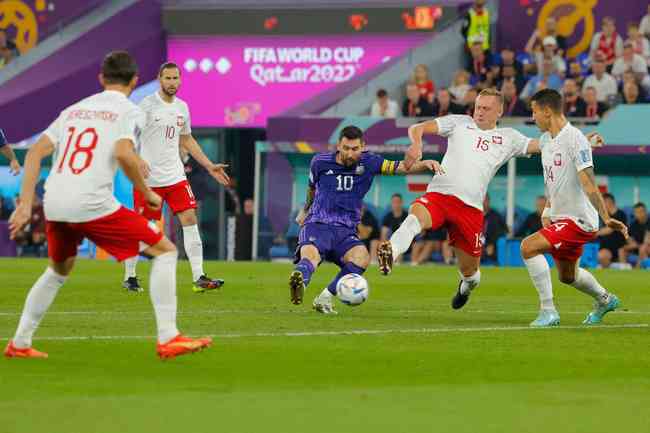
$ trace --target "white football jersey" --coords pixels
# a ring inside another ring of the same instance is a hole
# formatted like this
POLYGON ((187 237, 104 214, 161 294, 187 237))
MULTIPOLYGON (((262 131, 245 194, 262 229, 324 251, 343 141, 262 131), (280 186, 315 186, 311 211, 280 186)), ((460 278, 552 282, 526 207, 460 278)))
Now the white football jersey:
POLYGON ((114 179, 118 165, 114 155, 115 145, 119 139, 128 139, 135 143, 139 130, 144 124, 144 113, 122 93, 115 91, 105 91, 89 97, 65 109, 44 133, 55 145, 51 170, 45 183, 44 210, 47 220, 61 222, 88 222, 110 214, 118 210, 120 205, 114 196, 113 187, 114 179))
POLYGON ((146 114, 146 124, 142 133, 140 155, 150 166, 151 172, 146 181, 148 186, 155 187, 161 187, 173 185, 186 179, 184 167, 180 158, 180 135, 187 135, 191 133, 189 108, 185 102, 175 97, 172 103, 164 102, 158 91, 143 99, 139 105, 146 114))
POLYGON ((551 220, 570 219, 576 223, 580 228, 588 232, 597 231, 599 223, 598 213, 589 200, 583 189, 578 176, 579 172, 586 168, 593 166, 591 145, 588 140, 579 129, 568 122, 554 139, 548 131, 540 137, 540 142, 545 185, 551 206, 551 220))
POLYGON ((427 188, 427 192, 436 192, 454 196, 471 206, 483 211, 483 202, 489 183, 501 166, 514 156, 526 156, 530 139, 512 128, 497 128, 489 130, 481 130, 470 116, 464 115, 449 115, 435 119, 438 125, 439 135, 448 137, 448 147, 441 164, 446 174, 434 176, 427 188))

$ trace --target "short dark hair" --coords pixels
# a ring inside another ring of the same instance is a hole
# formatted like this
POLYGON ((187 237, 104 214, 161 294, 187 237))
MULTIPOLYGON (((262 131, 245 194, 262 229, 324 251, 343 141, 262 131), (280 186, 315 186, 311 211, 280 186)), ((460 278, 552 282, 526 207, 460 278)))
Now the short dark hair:
POLYGON ((541 90, 534 94, 531 100, 531 104, 533 102, 542 107, 547 107, 551 109, 555 114, 560 114, 563 112, 563 108, 562 97, 560 93, 553 89, 547 88, 541 90))
POLYGON ((633 207, 634 209, 641 208, 646 209, 646 205, 642 202, 640 202, 636 203, 633 207))
POLYGON ((615 203, 616 201, 613 195, 614 194, 608 193, 603 193, 602 195, 603 199, 610 199, 615 203))
POLYGON ((403 198, 401 194, 399 193, 394 193, 393 195, 392 193, 391 199, 396 198, 400 198, 398 199, 403 200, 403 198))
POLYGON ((132 56, 127 51, 112 51, 105 56, 102 65, 101 71, 105 84, 115 84, 128 85, 137 74, 138 72, 138 67, 132 56))
POLYGON ((179 72, 179 76, 181 70, 177 64, 173 62, 164 62, 160 67, 158 77, 162 76, 163 72, 168 69, 172 69, 173 68, 178 70, 179 72))
POLYGON ((383 98, 387 96, 387 91, 384 89, 379 89, 376 94, 377 98, 383 98))
POLYGON ((364 140, 363 132, 360 128, 350 125, 343 128, 340 133, 339 138, 339 142, 344 138, 351 140, 359 139, 362 143, 364 140))

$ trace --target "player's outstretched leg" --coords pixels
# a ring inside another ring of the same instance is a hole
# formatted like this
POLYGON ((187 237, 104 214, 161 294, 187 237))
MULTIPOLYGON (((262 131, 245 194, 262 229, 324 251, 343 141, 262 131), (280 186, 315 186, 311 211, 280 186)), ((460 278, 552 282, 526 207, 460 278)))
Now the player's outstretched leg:
POLYGON ((339 272, 326 288, 313 300, 313 308, 318 312, 324 314, 337 314, 333 306, 333 298, 337 296, 337 292, 336 288, 340 279, 349 274, 354 274, 363 275, 370 261, 369 253, 364 245, 356 245, 348 250, 341 261, 344 263, 339 272))
POLYGON ((158 337, 157 354, 162 359, 167 359, 199 351, 210 346, 212 342, 210 337, 194 339, 183 336, 179 331, 176 324, 177 309, 176 280, 177 252, 173 244, 164 237, 159 243, 147 249, 145 253, 153 256, 150 279, 150 295, 154 310, 156 320, 158 337))
POLYGON ((601 286, 592 274, 585 269, 577 267, 577 262, 574 265, 575 272, 571 274, 570 270, 563 274, 562 264, 558 264, 558 269, 560 272, 560 277, 561 281, 574 287, 584 293, 590 296, 594 299, 594 308, 587 316, 582 324, 591 325, 600 324, 607 313, 614 311, 620 307, 621 303, 617 296, 609 292, 601 286))
POLYGON ((305 291, 317 266, 321 259, 318 249, 314 245, 308 244, 299 247, 296 258, 296 264, 289 278, 290 301, 295 305, 300 305, 303 301, 305 291))
POLYGON ((460 275, 460 281, 456 292, 451 302, 452 309, 461 309, 468 301, 471 293, 480 283, 481 274, 479 269, 480 261, 480 257, 474 257, 459 248, 454 248, 455 253, 458 260, 460 275))
POLYGON ((7 345, 4 352, 5 357, 12 358, 47 358, 48 354, 37 350, 32 347, 32 338, 46 312, 49 308, 54 300, 59 290, 66 280, 74 264, 74 256, 59 263, 51 262, 49 266, 32 287, 27 297, 17 330, 13 339, 7 345))
POLYGON ((530 323, 530 327, 545 327, 558 326, 560 323, 560 317, 554 303, 550 268, 546 259, 543 254, 551 250, 551 246, 548 240, 538 232, 529 236, 521 242, 521 254, 528 271, 530 277, 539 295, 540 309, 537 318, 530 323))
POLYGON ((134 256, 134 257, 124 260, 125 271, 125 275, 122 287, 128 291, 137 293, 143 291, 143 288, 141 286, 137 277, 136 271, 138 256, 134 256))

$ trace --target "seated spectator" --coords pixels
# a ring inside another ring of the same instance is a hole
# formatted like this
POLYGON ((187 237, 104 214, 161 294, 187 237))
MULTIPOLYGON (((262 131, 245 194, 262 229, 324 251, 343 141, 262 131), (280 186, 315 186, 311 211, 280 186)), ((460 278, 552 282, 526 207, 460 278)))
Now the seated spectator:
POLYGON ((460 70, 455 73, 453 80, 452 86, 448 89, 451 94, 454 101, 463 101, 465 94, 471 87, 469 84, 470 75, 466 70, 460 70))
MULTIPOLYGON (((598 256, 599 265, 604 268, 608 268, 613 262, 619 262, 621 257, 621 251, 626 244, 626 240, 622 233, 615 231, 608 227, 603 225, 601 220, 601 228, 598 232, 598 240, 600 244, 600 248, 598 256)), ((609 193, 604 193, 603 197, 609 216, 627 224, 627 218, 624 212, 617 208, 614 196, 609 193)))
POLYGON ((525 86, 526 82, 523 75, 517 73, 515 67, 511 65, 504 65, 501 69, 500 78, 497 83, 496 87, 500 88, 503 86, 503 82, 507 80, 514 80, 515 87, 518 95, 522 91, 525 86))
POLYGON ((439 89, 433 106, 433 116, 438 117, 444 116, 450 114, 464 114, 466 109, 462 106, 453 102, 451 96, 450 92, 446 89, 442 88, 443 89, 439 89))
POLYGON ((598 119, 602 118, 605 113, 608 109, 608 105, 603 102, 598 101, 597 96, 596 89, 590 86, 583 89, 583 98, 585 102, 585 117, 592 119, 598 119))
POLYGON ((420 64, 415 67, 412 79, 410 80, 417 85, 421 97, 428 100, 432 99, 432 98, 435 93, 435 84, 431 79, 429 75, 429 71, 427 66, 423 64, 420 64))
POLYGON ((555 39, 558 50, 558 54, 562 57, 566 54, 567 46, 566 38, 557 33, 557 21, 553 16, 546 18, 545 27, 541 32, 537 29, 534 30, 526 44, 525 51, 533 55, 535 46, 543 46, 543 40, 548 37, 552 37, 555 39))
MULTIPOLYGON (((408 215, 407 211, 403 208, 403 203, 402 194, 396 193, 391 196, 390 211, 383 217, 381 227, 380 237, 381 241, 388 240, 392 234, 396 231, 408 215)), ((396 262, 401 262, 401 257, 397 258, 396 262)))
POLYGON ((449 243, 446 230, 441 228, 437 230, 427 230, 415 238, 412 248, 411 259, 411 264, 415 266, 428 262, 431 258, 434 252, 438 252, 442 255, 444 264, 451 264, 453 259, 453 251, 449 243))
POLYGON ((633 104, 645 103, 645 101, 640 98, 639 88, 637 84, 633 82, 629 82, 625 84, 624 83, 622 104, 630 105, 633 104))
POLYGON ((627 25, 628 34, 627 32, 628 39, 626 42, 632 43, 634 50, 635 54, 639 55, 645 59, 647 65, 650 65, 650 42, 646 38, 640 31, 637 23, 632 22, 627 25))
POLYGON ((615 100, 618 92, 617 89, 617 83, 613 76, 606 72, 606 66, 603 60, 599 58, 597 58, 592 65, 593 74, 586 78, 583 85, 583 90, 587 87, 593 87, 595 88, 598 101, 610 104, 615 100))
POLYGON ((640 33, 645 36, 645 37, 650 39, 650 4, 648 4, 647 11, 646 15, 642 18, 639 29, 640 33))
POLYGON ((611 17, 604 17, 602 21, 602 29, 593 36, 590 48, 590 55, 592 62, 596 59, 598 54, 601 54, 606 66, 611 66, 617 58, 621 56, 623 51, 623 41, 621 37, 616 31, 615 19, 611 17))
POLYGON ((562 78, 566 76, 566 64, 562 56, 558 54, 557 41, 553 36, 548 36, 543 39, 543 46, 542 51, 535 54, 535 58, 538 71, 542 69, 544 60, 549 60, 553 63, 555 72, 562 78))
POLYGON ((537 196, 535 203, 535 211, 529 214, 516 232, 515 237, 519 238, 523 238, 538 231, 542 229, 542 214, 546 205, 546 196, 537 196))
POLYGON ((502 216, 490 207, 490 202, 489 195, 486 194, 483 205, 484 207, 484 233, 485 238, 483 247, 482 260, 497 262, 497 252, 496 243, 499 238, 508 233, 508 228, 502 216))
POLYGON ((571 78, 575 81, 577 86, 581 89, 583 88, 583 84, 585 79, 580 62, 574 59, 573 61, 569 62, 569 66, 567 74, 567 78, 571 78))
POLYGON ((411 82, 406 85, 406 98, 403 104, 402 111, 403 116, 408 117, 427 117, 433 115, 433 106, 424 98, 422 98, 419 90, 416 84, 411 82))
POLYGON ((564 114, 568 117, 586 117, 586 104, 582 97, 580 97, 579 90, 574 80, 572 79, 566 79, 562 91, 564 106, 564 114))
POLYGON ((540 73, 529 80, 520 95, 521 98, 527 100, 531 97, 538 91, 546 88, 550 88, 559 91, 562 87, 563 82, 560 76, 555 73, 554 66, 550 60, 545 59, 542 64, 542 68, 540 73))
POLYGON ((628 40, 624 45, 623 55, 616 60, 612 68, 612 76, 618 80, 622 80, 625 72, 631 71, 635 73, 637 82, 647 90, 650 88, 650 77, 648 74, 648 69, 647 64, 644 58, 634 52, 634 44, 628 40))
POLYGON ((500 66, 503 68, 507 66, 512 66, 515 70, 516 75, 521 77, 523 79, 524 72, 524 68, 521 62, 516 59, 516 54, 514 50, 509 46, 505 46, 501 51, 500 55, 501 57, 501 62, 500 66))
POLYGON ((489 52, 483 51, 483 40, 478 36, 472 44, 470 50, 471 57, 468 62, 467 69, 470 73, 470 84, 475 86, 486 81, 488 73, 492 65, 492 60, 489 52))
POLYGON ((386 90, 384 89, 378 89, 376 96, 376 101, 372 104, 370 115, 373 117, 396 118, 399 114, 399 108, 398 104, 394 100, 390 99, 386 90))
POLYGON ((462 106, 463 106, 465 110, 465 114, 472 116, 473 115, 475 102, 478 96, 478 90, 475 88, 471 88, 465 93, 465 97, 462 102, 462 106))
POLYGON ((21 54, 20 53, 14 41, 10 40, 5 29, 0 29, 0 49, 7 48, 10 53, 12 58, 17 57, 21 54))
POLYGON ((376 219, 371 212, 368 211, 365 203, 362 208, 361 220, 357 228, 359 239, 364 243, 370 254, 371 263, 377 263, 377 249, 379 242, 380 233, 378 223, 376 219))
POLYGON ((511 80, 504 81, 500 90, 504 97, 504 111, 503 116, 510 117, 530 117, 531 113, 526 103, 518 97, 518 95, 514 79, 509 79, 511 80))
MULTIPOLYGON (((620 88, 619 95, 622 99, 624 91, 624 87, 627 83, 631 83, 637 85, 638 83, 637 78, 637 74, 630 70, 625 72, 624 72, 622 81, 619 86, 620 88)), ((637 86, 639 91, 639 97, 640 101, 645 101, 647 98, 647 94, 645 90, 641 87, 637 86)))
POLYGON ((621 253, 623 253, 622 262, 627 262, 628 255, 637 255, 636 267, 639 268, 643 260, 647 259, 650 255, 650 222, 648 218, 647 208, 644 203, 640 203, 635 204, 633 209, 634 215, 634 219, 629 228, 629 237, 621 253))

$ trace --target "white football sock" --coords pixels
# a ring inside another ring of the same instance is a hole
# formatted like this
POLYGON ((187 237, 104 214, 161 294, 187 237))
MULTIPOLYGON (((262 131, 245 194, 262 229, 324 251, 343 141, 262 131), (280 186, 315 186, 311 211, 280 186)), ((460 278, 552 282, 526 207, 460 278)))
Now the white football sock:
POLYGON ((464 277, 461 273, 461 285, 460 290, 461 294, 465 294, 471 291, 477 287, 480 283, 481 274, 479 269, 472 275, 468 277, 464 277))
POLYGON ((159 343, 164 344, 179 334, 176 324, 177 307, 176 284, 176 269, 178 253, 175 251, 159 255, 152 260, 150 280, 150 296, 154 309, 158 331, 158 339, 159 343))
POLYGON ((184 226, 183 233, 185 252, 190 263, 193 277, 193 281, 197 281, 204 274, 203 267, 203 247, 199 231, 198 225, 184 226))
POLYGON ((602 287, 591 273, 582 268, 577 268, 575 281, 571 285, 586 294, 592 297, 601 304, 607 303, 609 300, 609 293, 602 287))
POLYGON ((54 300, 60 288, 68 278, 58 274, 52 269, 49 266, 32 287, 27 297, 22 315, 14 339, 14 345, 18 348, 26 348, 31 347, 33 335, 38 327, 45 313, 49 308, 54 300))
POLYGON ((413 240, 422 230, 419 220, 415 215, 410 214, 402 223, 398 229, 393 234, 390 239, 393 252, 393 260, 396 260, 401 255, 409 249, 413 240))
POLYGON ((331 302, 331 301, 334 296, 329 290, 327 287, 320 293, 319 298, 321 300, 327 301, 331 302))
POLYGON ((136 277, 136 268, 138 260, 138 255, 135 255, 135 256, 124 260, 125 271, 125 275, 124 280, 128 280, 127 279, 132 277, 136 277))
POLYGON ((541 309, 546 310, 556 310, 553 300, 553 294, 550 268, 544 255, 538 255, 528 259, 523 259, 528 271, 531 279, 539 295, 541 309))

